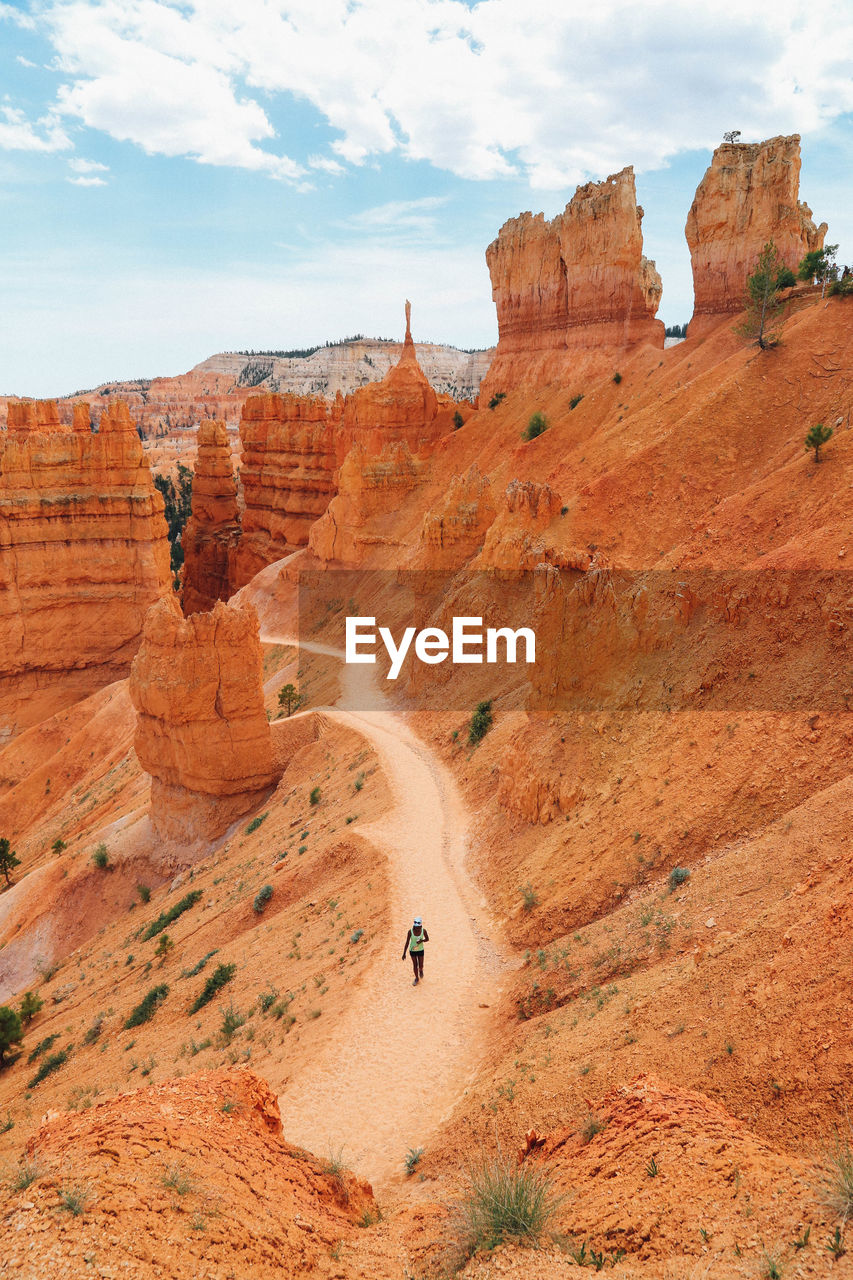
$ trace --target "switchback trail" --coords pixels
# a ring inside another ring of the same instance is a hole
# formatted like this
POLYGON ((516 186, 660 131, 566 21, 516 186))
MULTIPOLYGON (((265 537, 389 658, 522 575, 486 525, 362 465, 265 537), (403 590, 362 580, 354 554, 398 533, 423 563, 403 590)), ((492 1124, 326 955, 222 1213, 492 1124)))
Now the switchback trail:
MULTIPOLYGON (((291 1078, 280 1100, 286 1138, 322 1155, 342 1149, 344 1162, 378 1186, 401 1174, 407 1149, 426 1146, 430 1136, 449 1113, 485 1053, 502 970, 507 964, 488 935, 494 932, 484 905, 464 871, 467 829, 463 802, 450 771, 397 713, 385 709, 372 666, 343 666, 338 704, 321 710, 366 737, 376 750, 393 795, 393 805, 378 821, 358 827, 386 856, 390 883, 390 930, 379 957, 336 1026, 333 1039, 317 1061, 291 1078), (431 941, 426 945, 424 982, 414 988, 410 961, 401 959, 406 933, 414 915, 422 916, 431 941)), ((343 659, 339 651, 300 640, 303 649, 343 659)), ((261 632, 263 642, 296 645, 293 637, 261 632)))

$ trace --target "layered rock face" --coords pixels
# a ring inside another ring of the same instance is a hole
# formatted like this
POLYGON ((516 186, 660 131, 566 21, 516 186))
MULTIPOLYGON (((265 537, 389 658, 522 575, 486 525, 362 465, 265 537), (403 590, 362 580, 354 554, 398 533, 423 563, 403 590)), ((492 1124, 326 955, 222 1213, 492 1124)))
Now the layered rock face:
POLYGON ((497 515, 488 476, 484 476, 475 462, 464 475, 455 477, 440 503, 425 514, 421 530, 420 543, 413 564, 413 568, 448 570, 458 569, 482 549, 489 528, 497 515))
POLYGON ((170 591, 169 550, 161 496, 156 489, 126 405, 116 401, 101 417, 99 433, 92 434, 88 404, 75 405, 72 426, 62 424, 56 402, 9 403, 7 431, 0 451, 0 735, 7 737, 100 686, 126 675, 141 637, 145 615, 150 605, 170 591))
POLYGON ((300 398, 295 396, 263 395, 250 398, 244 407, 240 429, 243 451, 241 474, 245 505, 242 520, 243 535, 235 557, 234 589, 248 582, 260 569, 307 543, 309 528, 325 510, 335 491, 334 473, 338 464, 337 435, 344 409, 341 397, 330 403, 318 398, 300 398))
POLYGON ((726 143, 715 149, 711 164, 698 187, 688 217, 685 230, 692 261, 695 301, 689 336, 697 336, 710 317, 739 312, 743 307, 747 276, 752 272, 764 243, 773 240, 784 263, 795 271, 804 254, 823 245, 827 225, 815 226, 810 207, 799 201, 800 141, 798 134, 753 144, 726 143))
POLYGON ((182 535, 184 553, 183 598, 184 612, 188 614, 211 608, 217 599, 226 600, 231 593, 234 555, 241 535, 236 482, 231 460, 231 451, 225 424, 220 421, 205 421, 199 428, 197 457, 192 489, 192 513, 182 535))
POLYGON ((393 556, 399 550, 399 541, 390 531, 405 501, 420 481, 425 465, 414 457, 405 441, 386 442, 378 456, 373 454, 361 443, 355 443, 344 460, 338 475, 339 490, 321 519, 312 527, 309 539, 310 550, 322 561, 361 566, 368 562, 374 567, 383 564, 388 554, 393 556))
POLYGON ((180 837, 219 834, 239 815, 248 811, 275 779, 270 730, 263 704, 261 654, 257 614, 251 605, 226 605, 218 600, 210 612, 183 617, 174 596, 155 604, 146 617, 143 642, 131 668, 130 694, 138 715, 134 746, 141 765, 152 776, 151 817, 160 834, 180 837))
POLYGON ((484 398, 511 385, 561 382, 570 377, 583 353, 624 349, 644 342, 663 348, 664 326, 654 318, 661 298, 661 281, 653 263, 642 255, 642 209, 637 205, 633 169, 629 167, 603 181, 579 187, 563 214, 546 223, 543 215, 523 214, 506 222, 486 252, 499 324, 499 340, 495 358, 480 390, 484 398))

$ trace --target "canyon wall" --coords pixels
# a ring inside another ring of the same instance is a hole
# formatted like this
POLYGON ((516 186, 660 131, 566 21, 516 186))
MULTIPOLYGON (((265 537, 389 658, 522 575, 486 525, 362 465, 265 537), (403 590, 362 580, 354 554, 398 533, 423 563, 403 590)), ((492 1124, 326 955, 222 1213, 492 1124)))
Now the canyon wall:
POLYGON ((143 640, 131 669, 130 694, 138 715, 134 746, 141 766, 152 777, 151 818, 160 835, 192 839, 224 832, 233 820, 253 807, 275 780, 270 729, 263 703, 261 650, 257 615, 251 605, 227 605, 218 600, 211 611, 184 618, 173 596, 154 605, 146 617, 143 640))
POLYGON ((637 205, 633 169, 629 167, 603 181, 580 186, 562 214, 549 221, 528 212, 506 222, 486 252, 499 328, 499 340, 494 359, 480 390, 484 399, 511 386, 566 382, 590 352, 616 352, 645 342, 663 348, 664 326, 654 318, 661 298, 661 281, 653 263, 644 257, 641 226, 643 210, 637 205))
POLYGON ((185 614, 210 609, 217 599, 227 600, 231 592, 234 558, 241 534, 236 481, 231 459, 231 450, 225 425, 222 421, 204 421, 199 428, 198 451, 193 480, 191 515, 181 536, 184 551, 183 602, 185 614))
POLYGON ((7 432, 0 437, 0 718, 0 737, 5 738, 99 687, 126 675, 140 640, 145 614, 152 603, 170 592, 169 550, 161 495, 157 492, 126 406, 117 401, 102 415, 98 434, 91 432, 89 405, 75 405, 72 425, 62 424, 56 402, 9 403, 7 432))
POLYGON ((801 164, 799 135, 790 135, 752 144, 726 143, 715 149, 711 164, 698 187, 688 216, 685 231, 692 259, 695 301, 689 336, 700 336, 710 317, 736 313, 743 309, 747 277, 753 270, 764 243, 773 240, 784 263, 794 271, 806 252, 823 246, 827 225, 815 226, 810 208, 799 200, 799 181, 801 164))

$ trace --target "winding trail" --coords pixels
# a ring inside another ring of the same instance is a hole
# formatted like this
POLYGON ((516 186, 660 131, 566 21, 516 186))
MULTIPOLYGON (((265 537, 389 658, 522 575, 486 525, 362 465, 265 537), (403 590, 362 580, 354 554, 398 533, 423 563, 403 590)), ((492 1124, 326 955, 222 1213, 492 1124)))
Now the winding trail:
MULTIPOLYGON (((338 704, 322 711, 366 737, 376 750, 393 796, 393 805, 377 822, 360 824, 358 830, 386 854, 390 884, 390 933, 367 979, 355 991, 349 1008, 336 1024, 333 1038, 316 1062, 290 1079, 280 1100, 287 1138, 322 1155, 343 1147, 344 1162, 378 1186, 400 1178, 407 1149, 427 1145, 431 1133, 445 1120, 488 1048, 490 1024, 507 958, 499 954, 496 929, 464 869, 467 835, 466 811, 452 775, 431 749, 409 728, 401 715, 387 709, 372 666, 343 666, 338 704), (421 915, 431 938, 425 950, 425 982, 413 988, 411 962, 401 960, 406 933, 414 915, 421 915)), ((343 659, 339 650, 262 630, 263 642, 288 645, 343 659)))

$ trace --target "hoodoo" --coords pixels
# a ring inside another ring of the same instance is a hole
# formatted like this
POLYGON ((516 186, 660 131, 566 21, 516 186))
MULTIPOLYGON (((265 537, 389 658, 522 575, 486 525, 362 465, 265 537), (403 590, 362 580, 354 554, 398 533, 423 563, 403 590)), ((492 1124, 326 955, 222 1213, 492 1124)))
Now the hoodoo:
POLYGON ((241 533, 237 500, 237 491, 226 427, 222 421, 206 420, 199 426, 198 451, 192 490, 192 513, 182 536, 184 550, 183 601, 185 614, 210 609, 217 599, 227 599, 231 592, 232 561, 241 533))
POLYGON ((91 433, 89 404, 76 404, 72 426, 61 424, 56 402, 10 402, 5 443, 0 450, 0 739, 9 736, 105 684, 125 676, 140 641, 145 614, 152 603, 170 591, 169 553, 162 498, 156 489, 126 405, 116 400, 102 415, 98 434, 91 433))
POLYGON ((175 598, 166 599, 151 609, 146 619, 143 642, 131 669, 130 694, 138 715, 134 749, 142 766, 152 777, 151 817, 161 835, 212 835, 225 829, 234 818, 247 811, 274 781, 271 736, 263 701, 258 618, 252 605, 216 603, 212 611, 183 618, 175 598))
POLYGON ((655 317, 662 295, 661 281, 653 262, 643 256, 642 207, 638 207, 632 166, 604 180, 579 187, 564 212, 546 223, 543 214, 524 213, 506 222, 486 252, 499 328, 497 354, 481 387, 481 400, 512 385, 554 383, 564 381, 592 350, 603 354, 645 343, 663 347, 664 327, 655 317))
POLYGON ((747 276, 752 272, 763 245, 772 239, 784 263, 795 271, 804 254, 823 245, 827 224, 815 225, 810 207, 799 200, 799 180, 801 164, 799 135, 779 136, 756 144, 724 143, 715 150, 711 164, 698 187, 688 216, 685 230, 692 261, 695 302, 690 337, 700 336, 700 328, 708 325, 704 318, 739 312, 743 307, 747 276))

